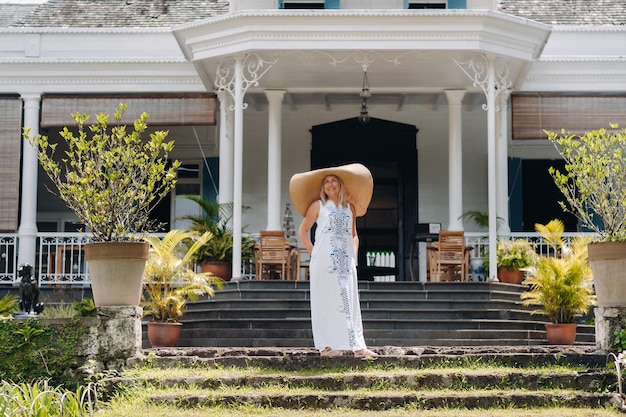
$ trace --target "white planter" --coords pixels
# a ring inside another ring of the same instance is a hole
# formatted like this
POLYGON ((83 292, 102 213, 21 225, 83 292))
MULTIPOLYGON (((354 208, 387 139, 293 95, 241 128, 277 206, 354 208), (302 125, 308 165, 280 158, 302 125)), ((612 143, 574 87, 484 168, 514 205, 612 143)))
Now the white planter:
POLYGON ((148 256, 149 244, 145 242, 103 242, 99 243, 91 243, 84 246, 85 252, 85 258, 88 264, 94 302, 96 306, 138 306, 140 303, 143 285, 143 277, 145 266, 148 256))
POLYGON ((626 307, 626 242, 600 242, 588 244, 588 252, 590 264, 593 274, 595 291, 596 291, 598 307, 626 307))

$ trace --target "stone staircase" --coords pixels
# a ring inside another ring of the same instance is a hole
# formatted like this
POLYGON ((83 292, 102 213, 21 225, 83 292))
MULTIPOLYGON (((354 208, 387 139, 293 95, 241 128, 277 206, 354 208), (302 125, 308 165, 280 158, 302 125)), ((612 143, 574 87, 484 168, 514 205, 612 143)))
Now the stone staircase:
MULTIPOLYGON (((350 354, 337 357, 322 357, 312 348, 172 348, 146 349, 142 365, 103 382, 103 398, 112 398, 116 392, 125 392, 128 400, 144 411, 143 415, 184 415, 231 416, 278 415, 285 417, 311 415, 318 410, 337 416, 379 416, 422 415, 421 410, 430 410, 429 416, 456 416, 476 410, 485 416, 618 416, 623 403, 616 389, 617 378, 614 371, 606 367, 607 356, 588 346, 559 347, 551 346, 424 347, 395 347, 373 348, 381 356, 371 359, 357 358, 350 354)), ((112 414, 124 405, 117 401, 110 406, 112 414)))
MULTIPOLYGON (((545 316, 529 314, 534 308, 521 306, 519 295, 525 288, 513 284, 448 282, 436 283, 402 282, 364 282, 359 283, 365 339, 368 346, 491 346, 545 345, 545 316)), ((183 320, 183 330, 178 346, 201 347, 312 347, 308 281, 241 281, 230 282, 212 298, 191 303, 183 320)), ((595 345, 593 325, 579 324, 576 345, 595 345)), ((144 348, 150 344, 144 336, 144 348)))

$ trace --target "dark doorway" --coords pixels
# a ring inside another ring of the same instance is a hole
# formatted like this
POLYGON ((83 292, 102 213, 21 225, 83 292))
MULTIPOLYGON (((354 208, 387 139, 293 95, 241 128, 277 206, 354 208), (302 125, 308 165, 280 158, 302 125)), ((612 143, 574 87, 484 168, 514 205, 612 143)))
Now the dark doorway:
POLYGON ((409 253, 413 225, 418 221, 417 183, 417 157, 416 140, 417 130, 415 126, 372 118, 368 124, 362 125, 354 118, 316 126, 311 129, 312 135, 311 169, 358 162, 368 167, 374 177, 374 194, 366 216, 357 219, 357 225, 360 241, 359 255, 360 278, 366 278, 373 273, 367 266, 366 253, 376 251, 390 251, 394 253, 396 268, 396 276, 398 280, 411 280, 408 273, 409 253))
POLYGON ((552 166, 564 172, 564 160, 522 160, 522 203, 523 231, 530 232, 535 232, 535 223, 545 224, 556 218, 562 220, 565 226, 566 232, 574 232, 578 231, 578 222, 575 216, 569 213, 565 213, 558 202, 564 200, 564 197, 556 186, 553 179, 547 170, 552 166))

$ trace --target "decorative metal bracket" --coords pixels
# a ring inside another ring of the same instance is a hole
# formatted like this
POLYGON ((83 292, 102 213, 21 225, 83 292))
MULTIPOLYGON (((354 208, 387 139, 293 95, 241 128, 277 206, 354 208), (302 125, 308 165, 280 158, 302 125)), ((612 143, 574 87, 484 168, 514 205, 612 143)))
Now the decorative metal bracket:
POLYGON ((495 111, 501 110, 497 104, 497 98, 500 93, 509 92, 512 83, 509 77, 509 67, 505 60, 501 58, 493 58, 494 72, 495 102, 496 103, 489 103, 489 73, 490 59, 484 54, 477 54, 468 61, 460 62, 453 58, 453 60, 457 65, 472 81, 474 87, 480 87, 487 98, 487 104, 482 106, 485 111, 493 104, 495 111))
MULTIPOLYGON (((239 57, 234 57, 220 62, 217 68, 215 86, 217 90, 228 92, 233 99, 233 103, 228 106, 231 111, 235 110, 236 102, 236 89, 241 87, 242 98, 250 86, 259 86, 259 81, 278 60, 270 61, 263 60, 257 53, 250 53, 241 57, 242 75, 242 86, 237 86, 236 77, 236 68, 239 57)), ((249 105, 246 103, 241 103, 242 109, 246 109, 249 105)))

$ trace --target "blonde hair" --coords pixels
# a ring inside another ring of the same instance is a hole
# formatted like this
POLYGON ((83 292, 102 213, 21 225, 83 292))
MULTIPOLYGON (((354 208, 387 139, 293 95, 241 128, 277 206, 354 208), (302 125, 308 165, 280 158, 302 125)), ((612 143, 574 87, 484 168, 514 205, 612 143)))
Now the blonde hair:
POLYGON ((328 198, 324 190, 324 182, 327 177, 333 177, 337 178, 340 184, 339 198, 338 201, 340 207, 346 207, 347 203, 344 188, 344 184, 342 179, 338 176, 334 174, 327 174, 322 180, 321 186, 320 197, 321 201, 325 204, 328 198))

